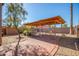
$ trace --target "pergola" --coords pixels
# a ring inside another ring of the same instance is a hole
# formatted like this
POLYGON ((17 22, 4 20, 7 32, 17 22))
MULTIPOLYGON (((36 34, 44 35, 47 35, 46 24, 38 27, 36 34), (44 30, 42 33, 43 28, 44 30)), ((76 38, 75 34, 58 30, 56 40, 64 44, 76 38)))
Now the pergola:
POLYGON ((63 18, 59 16, 54 16, 56 17, 53 17, 45 19, 40 20, 33 22, 24 24, 24 25, 31 26, 41 26, 54 24, 64 24, 65 22, 63 18))

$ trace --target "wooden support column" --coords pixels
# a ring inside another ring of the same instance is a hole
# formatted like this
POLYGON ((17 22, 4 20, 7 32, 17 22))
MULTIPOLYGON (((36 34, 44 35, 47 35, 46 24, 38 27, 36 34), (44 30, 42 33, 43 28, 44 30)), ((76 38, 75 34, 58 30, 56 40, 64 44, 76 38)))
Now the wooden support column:
POLYGON ((56 36, 56 23, 54 26, 54 33, 56 36))
POLYGON ((62 29, 62 25, 61 23, 61 27, 62 29))

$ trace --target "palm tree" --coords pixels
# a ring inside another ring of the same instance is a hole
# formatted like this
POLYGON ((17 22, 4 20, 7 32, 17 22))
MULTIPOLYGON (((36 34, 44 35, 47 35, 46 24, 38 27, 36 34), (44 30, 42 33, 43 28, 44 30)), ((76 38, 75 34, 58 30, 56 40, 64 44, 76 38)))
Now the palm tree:
POLYGON ((74 34, 73 25, 73 4, 71 2, 70 7, 70 13, 71 11, 70 17, 71 15, 70 24, 70 34, 74 34))
POLYGON ((6 11, 7 15, 6 19, 11 26, 15 27, 18 33, 19 38, 18 42, 16 46, 15 52, 15 56, 17 56, 18 52, 19 43, 21 39, 19 28, 19 25, 21 25, 21 23, 26 17, 27 13, 23 8, 23 4, 21 4, 13 3, 15 4, 11 3, 10 4, 6 4, 7 8, 7 13, 6 11))

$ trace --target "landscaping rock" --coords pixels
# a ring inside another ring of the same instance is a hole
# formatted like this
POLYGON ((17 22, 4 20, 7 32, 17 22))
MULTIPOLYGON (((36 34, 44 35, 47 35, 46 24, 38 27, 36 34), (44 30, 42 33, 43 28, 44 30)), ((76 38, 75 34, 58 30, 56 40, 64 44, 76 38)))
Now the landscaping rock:
POLYGON ((10 50, 4 54, 7 56, 12 56, 13 55, 13 51, 11 50, 10 50))
MULTIPOLYGON (((48 53, 46 49, 42 47, 41 48, 38 44, 37 46, 33 45, 20 45, 18 49, 18 56, 38 56, 47 55, 48 53)), ((11 45, 10 46, 6 46, 0 47, 0 56, 5 56, 3 55, 8 56, 14 56, 15 47, 11 45)))

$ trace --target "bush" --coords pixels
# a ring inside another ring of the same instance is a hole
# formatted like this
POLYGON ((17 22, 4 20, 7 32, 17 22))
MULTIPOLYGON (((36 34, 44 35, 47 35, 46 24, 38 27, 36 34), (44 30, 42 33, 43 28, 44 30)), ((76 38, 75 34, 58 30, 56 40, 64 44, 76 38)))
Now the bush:
POLYGON ((27 32, 27 36, 31 36, 31 32, 27 32))
POLYGON ((25 30, 24 29, 23 34, 26 36, 27 31, 25 30))
POLYGON ((31 29, 27 28, 23 30, 23 34, 26 36, 27 34, 27 36, 31 36, 31 29))

